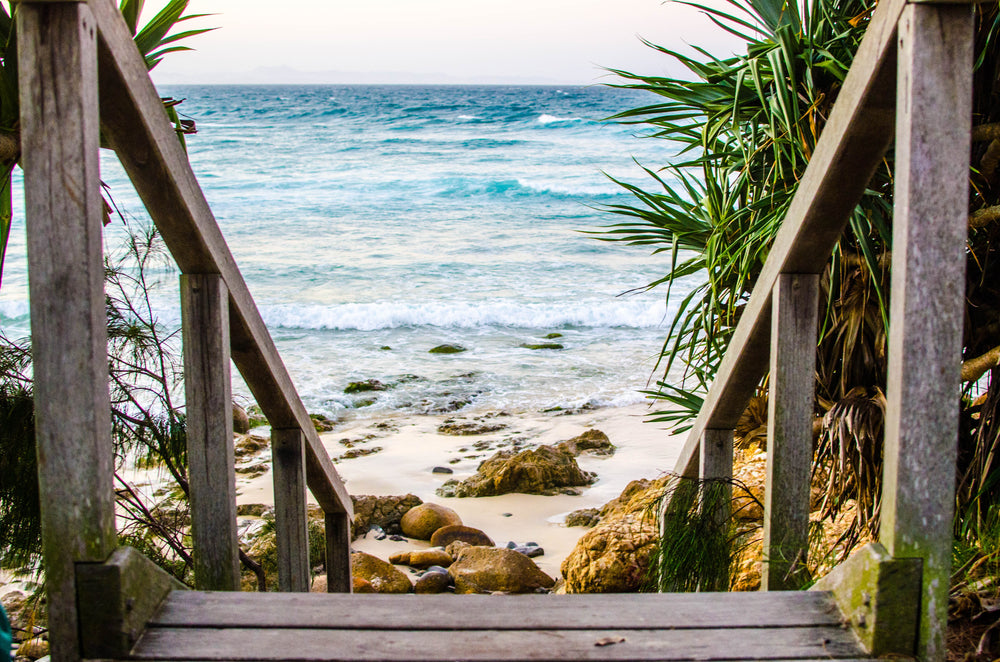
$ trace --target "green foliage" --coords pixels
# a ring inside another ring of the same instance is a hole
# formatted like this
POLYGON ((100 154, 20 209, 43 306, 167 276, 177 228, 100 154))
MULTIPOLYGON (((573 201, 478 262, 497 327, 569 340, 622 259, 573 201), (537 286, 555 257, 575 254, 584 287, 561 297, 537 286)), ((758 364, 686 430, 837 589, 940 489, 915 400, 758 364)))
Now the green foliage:
POLYGON ((668 483, 668 487, 653 507, 659 512, 665 502, 667 507, 660 513, 660 540, 651 565, 655 569, 658 591, 666 592, 727 591, 730 585, 730 572, 734 556, 735 529, 732 514, 731 485, 727 482, 713 480, 705 481, 677 478, 668 483))
MULTIPOLYGON (((12 219, 10 195, 11 173, 20 160, 18 71, 16 34, 17 4, 8 2, 6 6, 0 2, 0 93, 0 284, 2 284, 3 263, 10 234, 12 219)), ((166 0, 159 12, 145 25, 139 28, 140 19, 146 0, 120 0, 120 9, 149 70, 153 69, 167 53, 192 50, 177 43, 215 28, 204 28, 173 32, 177 25, 183 22, 204 17, 206 14, 185 14, 190 0, 166 0)), ((185 134, 194 132, 193 122, 179 118, 176 109, 177 101, 164 98, 164 105, 170 120, 174 125, 183 145, 185 134)))

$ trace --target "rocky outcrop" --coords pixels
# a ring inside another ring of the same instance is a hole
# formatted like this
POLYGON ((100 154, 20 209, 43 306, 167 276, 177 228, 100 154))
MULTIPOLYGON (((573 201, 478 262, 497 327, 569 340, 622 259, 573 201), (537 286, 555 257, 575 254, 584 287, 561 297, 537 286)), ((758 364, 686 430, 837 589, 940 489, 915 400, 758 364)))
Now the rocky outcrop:
POLYGON ((578 527, 576 526, 590 527, 596 525, 600 520, 600 510, 597 508, 586 508, 570 512, 566 517, 564 522, 567 527, 578 527))
POLYGON ((447 548, 454 541, 460 541, 466 543, 471 546, 494 546, 493 540, 484 532, 476 528, 460 525, 449 525, 441 528, 434 532, 430 539, 431 546, 447 548))
POLYGON ((413 586, 408 577, 389 563, 372 555, 362 552, 355 552, 351 554, 352 566, 352 576, 363 579, 368 582, 376 593, 392 593, 396 594, 412 592, 413 586))
POLYGON ((379 527, 389 535, 402 533, 400 522, 404 514, 413 508, 423 503, 420 498, 412 494, 398 496, 380 496, 364 495, 352 496, 354 511, 354 517, 352 523, 352 540, 361 537, 373 527, 379 527))
POLYGON ((513 550, 493 547, 470 546, 463 549, 460 553, 457 561, 448 568, 449 573, 454 580, 456 593, 530 593, 538 590, 551 588, 555 583, 553 579, 540 570, 536 564, 525 555, 513 550))
POLYGON ((433 503, 424 503, 411 509, 405 513, 400 521, 400 526, 404 535, 421 540, 429 540, 438 529, 451 525, 461 525, 462 521, 458 514, 452 509, 433 503))
POLYGON ((359 393, 364 392, 375 392, 388 390, 389 386, 376 379, 368 379, 366 380, 353 382, 349 382, 344 391, 345 394, 359 393))
POLYGON ((566 452, 576 457, 585 452, 599 456, 609 456, 614 454, 616 448, 604 432, 594 429, 586 431, 580 435, 571 439, 560 443, 557 448, 566 452))
POLYGON ((650 560, 658 539, 658 529, 652 508, 664 488, 664 480, 653 481, 634 481, 628 485, 620 496, 601 509, 605 514, 599 524, 582 536, 573 550, 562 563, 561 571, 566 580, 565 591, 572 593, 636 592, 649 581, 650 560))
POLYGON ((531 494, 555 494, 570 488, 589 485, 597 479, 594 474, 582 471, 571 454, 550 446, 541 446, 536 449, 517 452, 510 450, 501 451, 479 465, 477 474, 451 487, 455 497, 493 496, 517 492, 531 494))

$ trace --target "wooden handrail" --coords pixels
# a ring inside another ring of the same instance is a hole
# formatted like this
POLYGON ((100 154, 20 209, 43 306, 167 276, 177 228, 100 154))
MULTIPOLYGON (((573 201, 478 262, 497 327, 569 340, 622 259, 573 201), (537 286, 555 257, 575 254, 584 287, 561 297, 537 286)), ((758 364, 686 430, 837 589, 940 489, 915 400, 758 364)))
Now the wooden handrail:
POLYGON ((821 273, 863 192, 891 142, 894 130, 896 25, 907 0, 882 0, 877 6, 834 107, 772 247, 707 396, 677 461, 675 472, 686 477, 697 477, 701 435, 707 430, 734 428, 768 367, 768 350, 772 291, 780 273, 821 273))
POLYGON ((246 284, 225 241, 149 76, 144 62, 113 0, 88 0, 99 29, 99 68, 101 125, 105 138, 118 156, 178 266, 183 274, 221 274, 229 290, 232 358, 273 429, 301 428, 306 440, 307 485, 325 512, 353 515, 351 499, 326 452, 270 336, 246 284))

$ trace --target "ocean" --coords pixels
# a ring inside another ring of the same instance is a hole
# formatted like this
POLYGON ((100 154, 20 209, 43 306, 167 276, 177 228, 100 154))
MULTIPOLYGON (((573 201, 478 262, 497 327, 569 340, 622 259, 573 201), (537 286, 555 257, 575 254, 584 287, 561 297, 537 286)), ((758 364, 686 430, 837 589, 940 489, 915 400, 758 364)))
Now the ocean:
MULTIPOLYGON (((599 87, 345 86, 168 86, 160 93, 184 100, 177 110, 196 121, 198 133, 188 137, 188 151, 196 174, 308 410, 337 418, 382 416, 389 413, 528 411, 562 408, 622 406, 642 402, 671 317, 660 291, 644 292, 641 287, 664 274, 667 256, 650 256, 648 249, 598 241, 587 233, 617 220, 600 207, 630 199, 607 175, 643 181, 633 158, 652 167, 665 164, 672 154, 662 140, 636 138, 634 129, 601 121, 614 113, 652 100, 643 93, 599 87), (350 381, 377 379, 390 387, 378 392, 344 393, 350 381), (467 351, 446 355, 428 352, 444 343, 459 345, 467 351), (529 349, 522 345, 557 342, 562 349, 529 349)), ((29 324, 24 243, 23 194, 15 181, 15 226, 0 288, 0 326, 9 338, 27 334, 29 324)), ((112 154, 102 155, 102 179, 125 217, 142 221, 145 212, 112 154)), ((160 318, 168 326, 178 324, 176 274, 166 273, 157 299, 160 318)), ((114 220, 105 232, 108 246, 122 241, 122 223, 114 220)), ((236 382, 233 390, 247 403, 247 388, 236 382)), ((694 280, 675 289, 681 296, 694 280)))

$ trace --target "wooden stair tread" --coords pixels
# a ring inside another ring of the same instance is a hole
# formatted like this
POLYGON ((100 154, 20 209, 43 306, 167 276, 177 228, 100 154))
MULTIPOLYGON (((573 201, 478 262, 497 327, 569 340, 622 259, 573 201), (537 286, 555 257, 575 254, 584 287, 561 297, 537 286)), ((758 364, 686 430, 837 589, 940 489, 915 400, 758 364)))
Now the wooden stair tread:
POLYGON ((171 594, 134 649, 131 660, 349 660, 414 662, 444 660, 535 660, 751 660, 862 659, 868 657, 853 633, 842 625, 842 618, 828 593, 813 592, 481 596, 471 595, 404 596, 289 593, 277 594, 178 591, 171 594), (601 646, 600 640, 625 641, 601 646))

